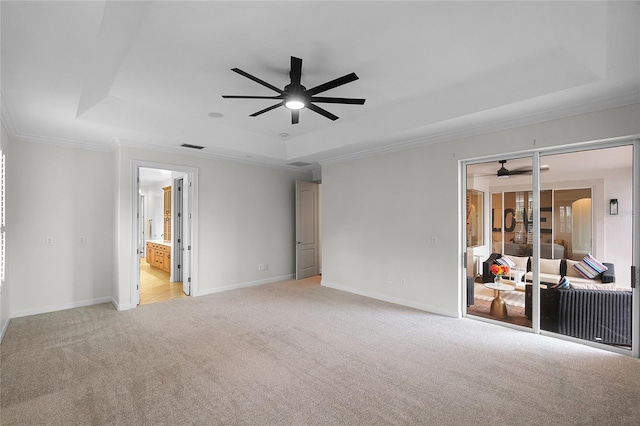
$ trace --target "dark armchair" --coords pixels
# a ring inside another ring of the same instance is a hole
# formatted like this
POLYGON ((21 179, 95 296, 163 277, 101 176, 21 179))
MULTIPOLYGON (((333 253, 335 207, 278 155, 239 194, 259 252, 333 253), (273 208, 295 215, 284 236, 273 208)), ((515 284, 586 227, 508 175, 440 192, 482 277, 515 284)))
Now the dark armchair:
MULTIPOLYGON (((540 325, 543 330, 554 332, 586 340, 610 344, 631 346, 632 292, 630 291, 565 289, 540 288, 540 325)), ((525 313, 528 319, 532 319, 532 284, 527 284, 525 288, 525 313)))

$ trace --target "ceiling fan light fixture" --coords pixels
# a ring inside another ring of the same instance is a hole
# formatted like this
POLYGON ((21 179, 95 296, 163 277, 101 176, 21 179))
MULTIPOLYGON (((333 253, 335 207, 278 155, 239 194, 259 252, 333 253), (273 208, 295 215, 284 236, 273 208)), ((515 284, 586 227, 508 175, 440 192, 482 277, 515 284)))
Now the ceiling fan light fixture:
POLYGON ((289 109, 292 110, 298 110, 302 109, 306 107, 306 105, 303 98, 298 96, 289 96, 285 101, 284 106, 289 109))

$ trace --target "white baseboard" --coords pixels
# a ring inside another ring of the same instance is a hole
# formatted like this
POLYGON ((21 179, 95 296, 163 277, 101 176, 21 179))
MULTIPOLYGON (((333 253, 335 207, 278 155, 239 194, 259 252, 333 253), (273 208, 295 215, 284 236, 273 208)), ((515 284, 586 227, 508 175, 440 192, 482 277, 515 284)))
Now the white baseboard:
POLYGON ((121 311, 133 309, 137 307, 138 306, 130 303, 121 305, 117 303, 117 301, 113 298, 111 298, 111 302, 117 311, 121 311))
POLYGON ((420 310, 431 313, 456 318, 460 317, 459 311, 451 311, 429 305, 419 303, 409 300, 378 293, 372 292, 339 284, 328 282, 322 279, 321 284, 322 286, 363 296, 375 299, 420 310))
POLYGON ((290 280, 294 278, 294 275, 284 275, 286 276, 275 277, 262 280, 248 282, 235 284, 198 291, 198 293, 193 296, 202 296, 222 292, 244 288, 272 283, 282 281, 290 280))
POLYGON ((1 345, 4 336, 9 324, 11 318, 7 318, 6 322, 2 325, 2 329, 0 331, 0 343, 1 345))
POLYGON ((16 318, 64 310, 98 304, 107 303, 114 303, 114 300, 111 296, 98 298, 86 300, 58 305, 15 311, 11 311, 11 318, 16 318))

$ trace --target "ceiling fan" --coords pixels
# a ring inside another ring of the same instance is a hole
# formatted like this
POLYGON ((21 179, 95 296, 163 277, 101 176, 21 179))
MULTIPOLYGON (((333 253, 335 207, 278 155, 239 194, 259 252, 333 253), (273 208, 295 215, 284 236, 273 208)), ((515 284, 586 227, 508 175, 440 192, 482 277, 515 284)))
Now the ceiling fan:
MULTIPOLYGON (((507 178, 511 176, 519 175, 532 174, 532 167, 522 167, 510 170, 505 167, 506 160, 499 160, 499 164, 501 165, 496 174, 497 178, 507 178)), ((540 166, 540 171, 545 171, 549 170, 549 166, 540 166)))
POLYGON ((291 120, 292 124, 298 124, 299 120, 299 111, 305 107, 331 120, 337 120, 339 117, 324 109, 314 104, 317 103, 326 103, 347 104, 364 105, 365 99, 348 98, 326 97, 315 96, 315 95, 354 81, 358 79, 356 74, 352 73, 317 86, 307 90, 301 83, 302 59, 291 56, 291 63, 290 76, 291 82, 287 85, 282 90, 248 73, 237 68, 231 70, 260 84, 278 93, 278 95, 270 96, 228 95, 222 95, 223 98, 234 99, 266 99, 281 100, 276 104, 249 115, 255 117, 281 106, 283 106, 291 110, 291 120))

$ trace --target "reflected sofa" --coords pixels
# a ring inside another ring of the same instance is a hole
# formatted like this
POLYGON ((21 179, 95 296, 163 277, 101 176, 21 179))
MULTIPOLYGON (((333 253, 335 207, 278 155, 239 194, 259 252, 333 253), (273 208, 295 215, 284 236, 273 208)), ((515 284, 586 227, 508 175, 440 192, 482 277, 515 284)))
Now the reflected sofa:
MULTIPOLYGON (((615 290, 615 266, 611 263, 603 263, 608 269, 593 279, 585 278, 574 269, 573 265, 580 262, 567 259, 544 259, 540 258, 540 283, 544 285, 555 285, 562 277, 566 276, 570 283, 571 288, 578 289, 605 290, 615 290)), ((532 282, 533 278, 533 274, 531 264, 531 257, 527 256, 519 256, 505 255, 513 262, 517 264, 517 267, 525 274, 518 279, 527 282, 532 282)), ((483 282, 493 282, 495 276, 490 272, 490 268, 494 261, 503 256, 501 253, 492 253, 483 263, 483 282)))

